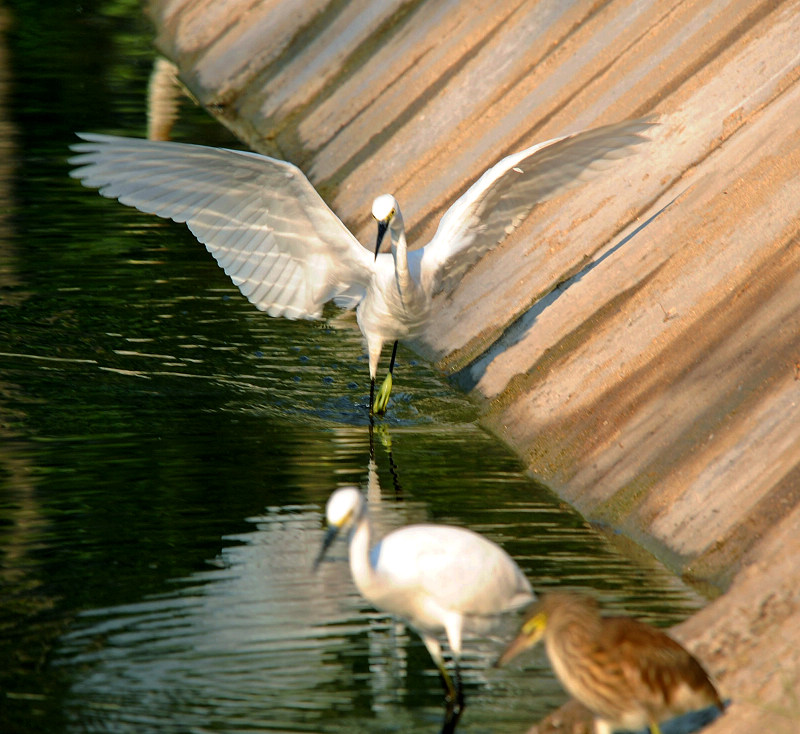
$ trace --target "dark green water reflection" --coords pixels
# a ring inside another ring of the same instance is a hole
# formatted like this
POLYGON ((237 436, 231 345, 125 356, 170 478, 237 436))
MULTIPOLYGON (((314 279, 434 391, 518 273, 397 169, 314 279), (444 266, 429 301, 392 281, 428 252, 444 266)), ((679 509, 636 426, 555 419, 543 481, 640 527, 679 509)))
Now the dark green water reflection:
MULTIPOLYGON (((334 313, 321 324, 271 320, 251 309, 189 232, 102 199, 67 177, 66 151, 76 129, 142 135, 146 83, 153 58, 150 30, 132 2, 17 2, 6 5, 0 62, 0 123, 3 152, 0 182, 0 656, 0 732, 437 731, 441 714, 439 682, 420 640, 361 601, 350 582, 343 543, 315 576, 309 571, 322 534, 321 512, 330 490, 345 482, 369 489, 377 522, 385 527, 423 519, 467 525, 495 539, 514 555, 537 589, 563 583, 597 591, 608 603, 665 624, 679 620, 701 601, 657 566, 626 557, 548 491, 525 478, 518 460, 474 425, 474 407, 411 353, 401 350, 393 412, 377 437, 373 464, 365 415, 367 365, 354 319, 334 313)), ((506 671, 487 669, 501 642, 485 641, 468 649, 464 668, 468 704, 460 732, 518 732, 565 699, 539 653, 506 671)), ((187 106, 175 137, 214 144, 233 142, 200 111, 187 106)))

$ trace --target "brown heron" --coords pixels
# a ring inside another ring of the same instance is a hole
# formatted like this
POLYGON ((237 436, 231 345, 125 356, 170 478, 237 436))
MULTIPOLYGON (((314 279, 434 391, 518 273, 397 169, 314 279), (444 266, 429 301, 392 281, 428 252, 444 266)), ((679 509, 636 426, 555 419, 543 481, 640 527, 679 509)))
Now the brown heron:
POLYGON ((543 638, 548 657, 557 676, 566 690, 594 714, 596 734, 610 734, 617 729, 636 730, 649 726, 651 734, 660 734, 659 722, 687 712, 714 705, 723 710, 719 694, 700 663, 677 642, 663 632, 630 617, 618 616, 601 616, 596 601, 588 597, 569 593, 551 593, 544 596, 532 607, 518 635, 510 644, 495 664, 501 665, 543 638))

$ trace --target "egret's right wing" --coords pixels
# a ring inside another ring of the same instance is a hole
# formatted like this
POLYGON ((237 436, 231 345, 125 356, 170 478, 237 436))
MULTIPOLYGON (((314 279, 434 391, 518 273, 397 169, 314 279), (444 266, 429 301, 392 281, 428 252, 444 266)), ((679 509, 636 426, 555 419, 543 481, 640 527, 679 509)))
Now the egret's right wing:
POLYGON ((78 154, 69 161, 77 166, 70 174, 88 187, 98 187, 101 194, 151 214, 185 223, 200 242, 204 244, 239 289, 258 308, 271 315, 292 318, 319 318, 323 304, 332 299, 342 306, 353 307, 362 298, 371 278, 373 259, 324 202, 306 177, 292 164, 253 153, 193 145, 82 133, 83 142, 71 146, 78 154))
POLYGON ((488 250, 500 242, 514 230, 537 204, 585 181, 598 172, 607 169, 613 161, 631 154, 631 148, 647 140, 642 134, 654 123, 638 120, 604 126, 547 141, 506 157, 489 169, 460 197, 443 216, 432 240, 424 249, 421 264, 422 284, 432 293, 449 288, 488 250))

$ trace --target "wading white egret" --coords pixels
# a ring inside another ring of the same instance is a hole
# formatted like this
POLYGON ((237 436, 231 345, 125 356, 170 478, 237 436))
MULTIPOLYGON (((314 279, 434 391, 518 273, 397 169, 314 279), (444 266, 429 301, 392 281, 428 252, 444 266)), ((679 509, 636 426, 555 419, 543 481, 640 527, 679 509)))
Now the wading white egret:
POLYGON ((371 547, 371 529, 365 496, 353 486, 336 490, 328 500, 326 511, 328 530, 315 564, 315 569, 340 531, 351 530, 349 545, 349 563, 354 582, 362 596, 380 610, 396 615, 418 632, 439 670, 446 691, 447 711, 445 730, 455 726, 464 704, 458 665, 464 636, 484 634, 494 626, 500 615, 531 603, 535 598, 529 582, 512 558, 495 543, 468 529, 434 524, 416 524, 393 530, 371 547), (455 674, 452 678, 445 667, 439 638, 445 635, 453 658, 455 674))
POLYGON ((552 593, 543 596, 532 608, 517 638, 510 644, 496 664, 501 665, 544 638, 547 653, 556 674, 566 690, 595 714, 595 734, 610 734, 617 729, 636 730, 649 726, 651 734, 659 734, 659 722, 686 712, 711 706, 723 711, 723 705, 714 686, 698 661, 677 642, 663 632, 632 618, 621 616, 601 617, 596 601, 588 597, 564 593, 552 593))
POLYGON ((384 414, 390 396, 397 341, 419 336, 431 316, 432 299, 438 292, 450 289, 480 257, 514 230, 535 205, 584 180, 647 139, 641 135, 651 123, 636 121, 610 125, 550 140, 506 157, 484 173, 445 213, 432 240, 423 248, 409 252, 399 205, 392 195, 377 196, 371 209, 379 227, 374 249, 364 248, 320 197, 303 173, 290 163, 253 153, 170 142, 81 133, 71 175, 104 195, 148 213, 185 223, 254 306, 276 317, 319 319, 324 304, 332 299, 339 306, 357 309, 357 321, 367 343, 370 377, 370 413, 384 414), (385 342, 394 342, 389 372, 376 397, 375 383, 381 351, 385 342))

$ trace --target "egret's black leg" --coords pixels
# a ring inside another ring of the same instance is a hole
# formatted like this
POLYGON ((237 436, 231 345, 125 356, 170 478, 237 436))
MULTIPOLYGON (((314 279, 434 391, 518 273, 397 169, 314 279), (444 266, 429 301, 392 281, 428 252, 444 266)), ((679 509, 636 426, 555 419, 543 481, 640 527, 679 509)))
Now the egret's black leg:
POLYGON ((393 374, 398 346, 398 342, 399 341, 395 340, 393 346, 389 367, 389 374, 393 374))
POLYGON ((460 715, 460 711, 456 711, 452 704, 448 702, 441 730, 441 734, 454 734, 460 715))
POLYGON ((446 703, 445 714, 442 725, 441 734, 453 734, 463 711, 463 696, 459 695, 460 704, 456 701, 446 698, 446 703))
POLYGON ((441 734, 453 734, 465 706, 461 676, 460 669, 456 661, 455 668, 455 674, 452 679, 443 668, 445 667, 440 667, 441 677, 442 683, 445 690, 445 701, 446 707, 441 734))
POLYGON ((465 707, 465 702, 464 698, 462 680, 460 671, 460 667, 456 659, 455 666, 455 676, 456 698, 456 704, 460 714, 465 707))

